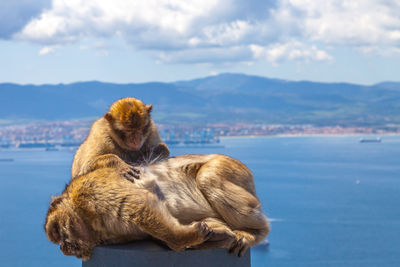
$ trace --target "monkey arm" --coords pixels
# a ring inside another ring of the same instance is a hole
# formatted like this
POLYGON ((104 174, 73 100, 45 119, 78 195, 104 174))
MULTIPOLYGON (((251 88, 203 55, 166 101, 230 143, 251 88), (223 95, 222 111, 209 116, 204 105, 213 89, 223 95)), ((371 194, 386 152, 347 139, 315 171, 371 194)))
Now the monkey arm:
POLYGON ((144 162, 148 163, 152 163, 168 158, 170 153, 168 148, 166 144, 164 143, 159 143, 158 145, 151 147, 145 147, 141 150, 143 159, 144 159, 144 162))
POLYGON ((154 149, 154 154, 160 157, 160 159, 164 159, 169 157, 170 153, 169 149, 166 144, 162 142, 157 146, 154 149))
POLYGON ((151 163, 168 158, 170 153, 168 148, 166 144, 164 143, 159 143, 159 144, 153 147, 147 148, 144 149, 143 153, 144 157, 147 161, 151 163))
POLYGON ((135 201, 140 203, 134 205, 130 205, 130 209, 129 216, 138 227, 144 232, 158 239, 163 241, 172 249, 177 251, 185 249, 187 247, 200 244, 207 240, 212 235, 212 231, 205 222, 195 222, 189 225, 183 225, 174 217, 171 214, 164 203, 160 201, 156 195, 148 191, 144 191, 139 195, 134 197, 135 201))
POLYGON ((103 154, 105 155, 98 156, 91 165, 90 167, 90 171, 93 171, 97 169, 104 168, 115 168, 115 169, 120 171, 120 173, 123 177, 132 182, 136 179, 140 179, 140 172, 139 170, 123 161, 121 158, 114 154, 103 154))
POLYGON ((146 142, 143 147, 143 151, 145 155, 145 158, 149 160, 150 161, 156 160, 161 160, 169 157, 170 153, 168 146, 163 142, 162 141, 157 128, 154 122, 152 121, 151 120, 150 133, 150 134, 146 142))

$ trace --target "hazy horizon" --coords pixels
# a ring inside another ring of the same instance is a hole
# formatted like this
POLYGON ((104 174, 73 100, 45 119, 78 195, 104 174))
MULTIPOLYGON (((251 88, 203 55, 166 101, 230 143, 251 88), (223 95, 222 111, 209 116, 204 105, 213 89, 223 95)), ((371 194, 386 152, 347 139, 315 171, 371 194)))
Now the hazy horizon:
POLYGON ((301 79, 286 79, 274 77, 252 74, 243 73, 235 72, 225 72, 221 73, 202 76, 196 77, 189 79, 170 80, 156 80, 140 81, 124 82, 100 80, 79 80, 68 82, 31 83, 30 82, 24 83, 1 81, 0 84, 15 84, 24 86, 25 85, 41 86, 42 85, 65 85, 81 83, 89 83, 93 82, 115 84, 121 85, 132 84, 160 83, 174 83, 179 82, 190 81, 207 78, 214 77, 222 75, 230 74, 237 75, 243 75, 251 77, 257 77, 274 80, 278 80, 290 82, 308 82, 326 84, 348 84, 366 86, 372 86, 384 83, 400 83, 400 79, 396 80, 384 80, 372 83, 361 83, 341 81, 324 81, 301 79))

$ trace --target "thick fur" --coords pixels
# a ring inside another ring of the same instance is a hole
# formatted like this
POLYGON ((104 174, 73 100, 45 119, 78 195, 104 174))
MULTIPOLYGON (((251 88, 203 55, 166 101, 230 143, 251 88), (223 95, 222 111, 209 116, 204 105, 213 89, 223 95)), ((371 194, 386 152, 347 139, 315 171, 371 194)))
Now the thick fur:
POLYGON ((140 100, 133 98, 124 98, 115 102, 105 116, 95 121, 86 140, 81 145, 77 151, 74 158, 72 168, 72 178, 78 177, 96 169, 96 161, 108 162, 108 167, 115 167, 115 164, 119 164, 120 169, 126 172, 130 171, 130 165, 135 164, 139 164, 144 162, 160 160, 169 157, 169 150, 165 143, 162 142, 156 126, 150 116, 152 105, 146 105, 140 100), (117 156, 125 162, 115 161, 113 154, 117 156))
POLYGON ((53 242, 59 244, 65 255, 73 255, 88 260, 94 245, 126 242, 153 237, 163 241, 172 249, 179 250, 189 247, 201 249, 206 248, 225 248, 241 257, 248 248, 262 241, 269 233, 269 225, 266 218, 262 213, 253 182, 253 176, 249 169, 239 161, 223 155, 188 155, 180 156, 146 166, 140 167, 140 178, 133 183, 121 176, 115 168, 100 167, 96 170, 73 180, 61 195, 53 199, 47 215, 45 227, 48 238, 53 242))

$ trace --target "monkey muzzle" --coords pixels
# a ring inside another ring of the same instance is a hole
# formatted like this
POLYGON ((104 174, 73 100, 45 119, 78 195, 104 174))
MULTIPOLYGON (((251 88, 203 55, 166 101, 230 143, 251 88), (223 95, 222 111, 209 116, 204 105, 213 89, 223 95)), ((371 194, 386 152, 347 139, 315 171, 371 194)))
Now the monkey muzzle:
POLYGON ((91 254, 91 250, 90 248, 85 246, 81 247, 77 242, 70 242, 72 243, 66 242, 61 242, 60 245, 60 249, 63 253, 64 255, 69 256, 75 256, 82 259, 83 260, 87 260, 89 259, 91 254))
POLYGON ((144 142, 144 139, 142 134, 138 133, 128 134, 126 141, 127 146, 132 150, 136 151, 140 149, 142 146, 144 142))
POLYGON ((71 243, 63 242, 60 244, 60 248, 64 255, 69 256, 78 256, 80 254, 79 251, 80 249, 78 245, 74 243, 71 243))

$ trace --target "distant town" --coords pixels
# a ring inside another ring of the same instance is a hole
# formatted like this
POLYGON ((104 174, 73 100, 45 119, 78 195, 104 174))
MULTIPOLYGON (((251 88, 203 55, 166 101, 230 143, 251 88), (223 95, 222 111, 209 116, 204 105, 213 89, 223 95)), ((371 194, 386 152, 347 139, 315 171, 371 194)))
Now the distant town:
MULTIPOLYGON (((375 127, 354 127, 332 126, 294 125, 279 125, 239 123, 235 124, 216 123, 212 124, 193 126, 158 124, 159 131, 164 141, 169 145, 209 145, 218 144, 221 138, 229 137, 252 136, 275 136, 286 135, 291 136, 314 135, 396 135, 400 134, 400 125, 390 125, 375 127)), ((2 126, 0 126, 0 148, 38 148, 53 149, 61 147, 72 148, 79 146, 81 142, 85 139, 89 132, 92 121, 64 121, 40 122, 2 126)))

